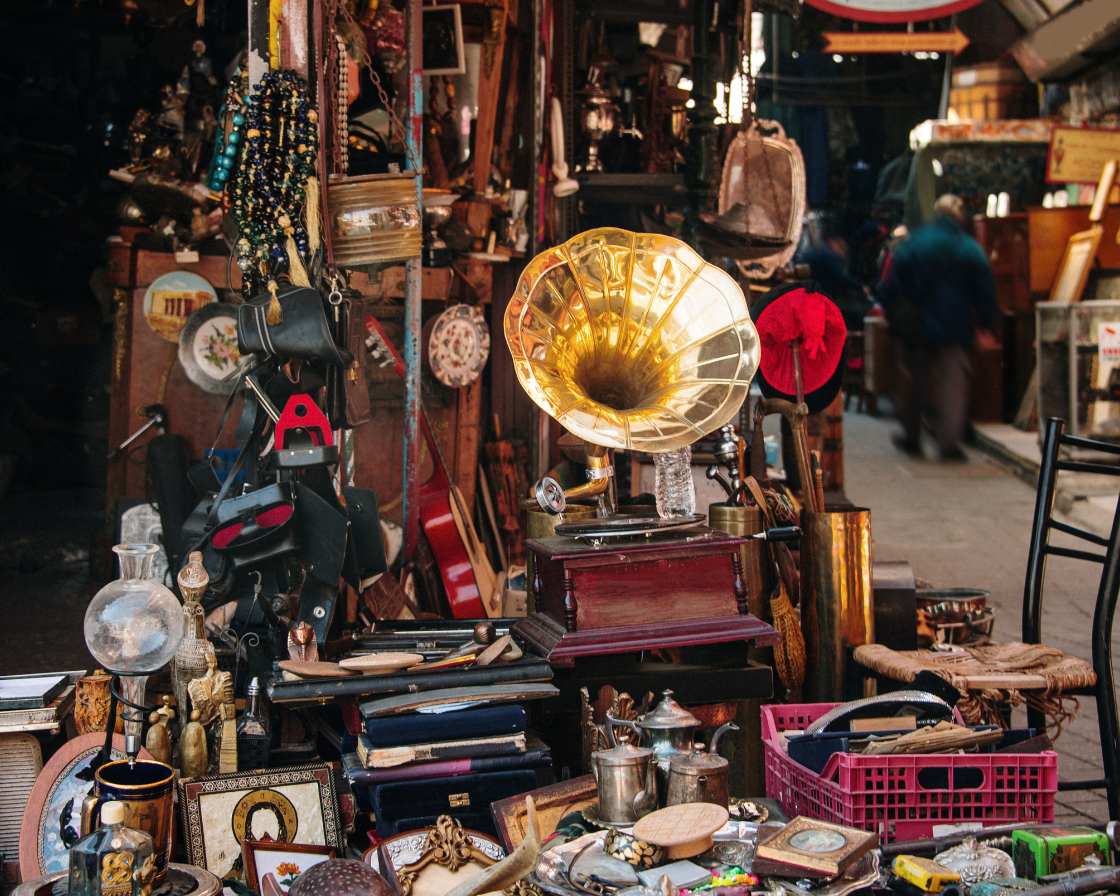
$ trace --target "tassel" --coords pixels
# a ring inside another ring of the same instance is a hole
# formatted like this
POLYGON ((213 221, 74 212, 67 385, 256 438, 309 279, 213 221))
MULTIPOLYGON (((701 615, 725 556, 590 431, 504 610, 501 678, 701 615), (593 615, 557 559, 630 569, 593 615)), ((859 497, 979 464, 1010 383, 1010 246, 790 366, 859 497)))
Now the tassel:
POLYGON ((305 190, 305 213, 310 253, 313 257, 320 245, 320 196, 319 183, 316 177, 312 176, 307 179, 305 190))
POLYGON ((271 296, 266 313, 266 321, 269 326, 275 326, 281 323, 282 319, 282 307, 278 295, 278 288, 275 280, 269 280, 268 289, 271 296))
POLYGON ((296 246, 293 236, 289 234, 286 240, 286 249, 289 265, 289 276, 292 283, 297 286, 306 287, 310 286, 310 281, 296 246))
POLYGON ((804 637, 800 625, 799 615, 792 605, 784 584, 780 583, 778 587, 771 597, 770 606, 773 626, 781 636, 781 640, 774 650, 775 669, 779 678, 788 691, 798 691, 804 682, 806 667, 806 657, 804 637))

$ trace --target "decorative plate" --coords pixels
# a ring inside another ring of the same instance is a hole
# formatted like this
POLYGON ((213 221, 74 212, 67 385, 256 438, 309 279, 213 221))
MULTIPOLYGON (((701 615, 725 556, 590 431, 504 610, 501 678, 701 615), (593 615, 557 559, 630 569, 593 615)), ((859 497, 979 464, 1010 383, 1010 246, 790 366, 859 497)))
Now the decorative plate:
POLYGON ((488 359, 490 348, 490 336, 481 308, 458 303, 450 307, 436 318, 429 337, 429 362, 434 376, 442 383, 453 388, 460 388, 470 385, 478 379, 488 359))
POLYGON ((212 394, 227 395, 233 392, 237 383, 237 373, 241 356, 238 347, 236 305, 215 302, 204 306, 192 314, 179 334, 179 360, 188 378, 201 389, 212 394))
POLYGON ((173 271, 159 277, 148 286, 143 299, 143 314, 149 326, 162 339, 174 343, 178 342, 180 333, 193 313, 203 307, 217 301, 217 293, 211 284, 199 275, 188 271, 173 271))
MULTIPOLYGON (((105 732, 94 732, 69 740, 59 748, 43 768, 28 798, 20 831, 19 858, 21 879, 28 881, 67 870, 69 849, 81 836, 81 804, 93 785, 93 773, 89 762, 104 744, 105 732)), ((113 735, 112 759, 125 759, 123 735, 113 735)), ((154 758, 143 748, 139 756, 144 759, 154 758)))

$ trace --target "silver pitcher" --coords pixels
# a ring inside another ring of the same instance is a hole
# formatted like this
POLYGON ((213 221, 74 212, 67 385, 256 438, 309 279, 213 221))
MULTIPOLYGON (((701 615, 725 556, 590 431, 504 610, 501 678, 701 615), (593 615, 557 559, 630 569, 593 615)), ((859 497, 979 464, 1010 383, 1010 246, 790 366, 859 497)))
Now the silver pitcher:
POLYGON ((677 755, 671 759, 669 772, 666 805, 673 805, 697 802, 712 803, 727 808, 729 800, 729 761, 717 753, 718 745, 723 735, 728 731, 739 731, 739 726, 730 722, 719 727, 713 735, 707 752, 697 751, 687 755, 677 755))
POLYGON ((630 824, 657 808, 657 792, 652 750, 627 743, 619 744, 614 733, 614 726, 623 723, 609 715, 606 719, 606 730, 611 748, 591 753, 591 769, 597 784, 600 820, 614 824, 630 824))

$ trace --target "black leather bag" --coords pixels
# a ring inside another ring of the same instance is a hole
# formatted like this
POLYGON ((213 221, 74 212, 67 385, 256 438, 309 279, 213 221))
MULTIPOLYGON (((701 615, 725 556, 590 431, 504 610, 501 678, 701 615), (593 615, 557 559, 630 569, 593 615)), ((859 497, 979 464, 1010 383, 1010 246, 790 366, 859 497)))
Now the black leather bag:
POLYGON ((268 310, 272 297, 268 291, 239 306, 237 326, 239 349, 242 354, 252 353, 264 358, 310 361, 344 367, 352 363, 351 353, 338 347, 329 323, 323 299, 317 290, 307 287, 289 287, 278 292, 282 318, 275 324, 268 324, 268 310))

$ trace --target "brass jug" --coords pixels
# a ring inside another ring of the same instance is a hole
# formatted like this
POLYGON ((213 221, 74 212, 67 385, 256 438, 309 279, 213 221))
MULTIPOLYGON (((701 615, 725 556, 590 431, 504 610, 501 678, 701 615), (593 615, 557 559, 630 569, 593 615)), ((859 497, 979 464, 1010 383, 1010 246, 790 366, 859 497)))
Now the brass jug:
POLYGON ((621 721, 609 715, 606 719, 606 729, 611 749, 592 752, 591 757, 591 770, 596 781, 599 799, 599 819, 614 824, 630 824, 657 808, 657 793, 652 750, 627 743, 619 744, 613 730, 621 721))
POLYGON ((669 765, 668 788, 666 805, 673 805, 697 802, 711 803, 726 807, 729 801, 729 761, 717 753, 718 745, 723 735, 728 731, 738 731, 739 727, 731 721, 717 729, 706 752, 700 751, 673 757, 669 765))

